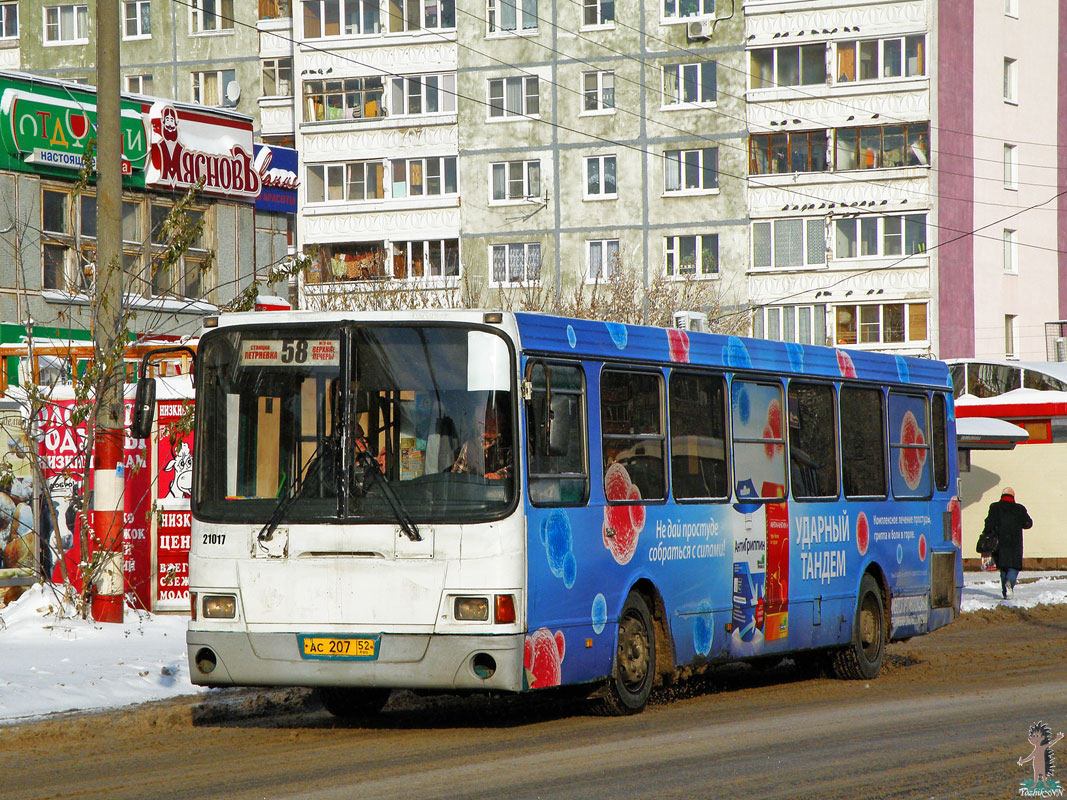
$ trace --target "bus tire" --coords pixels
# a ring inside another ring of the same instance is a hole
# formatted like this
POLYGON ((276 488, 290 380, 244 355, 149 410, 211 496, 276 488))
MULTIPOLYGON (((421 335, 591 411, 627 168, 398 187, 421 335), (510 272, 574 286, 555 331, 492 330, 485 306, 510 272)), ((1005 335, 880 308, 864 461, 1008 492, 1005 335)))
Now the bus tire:
POLYGON ((593 707, 596 712, 607 716, 622 716, 640 713, 646 706, 655 678, 656 654, 655 636, 651 613, 643 596, 635 591, 630 591, 619 617, 617 649, 612 672, 605 687, 593 699, 593 707))
POLYGON ((850 645, 836 653, 833 662, 833 670, 838 677, 846 679, 871 679, 876 678, 884 661, 886 638, 886 618, 882 594, 876 580, 868 572, 861 579, 850 645))
POLYGON ((321 687, 318 691, 318 696, 324 707, 331 715, 344 719, 349 719, 373 716, 380 712, 390 697, 391 689, 381 688, 321 687))

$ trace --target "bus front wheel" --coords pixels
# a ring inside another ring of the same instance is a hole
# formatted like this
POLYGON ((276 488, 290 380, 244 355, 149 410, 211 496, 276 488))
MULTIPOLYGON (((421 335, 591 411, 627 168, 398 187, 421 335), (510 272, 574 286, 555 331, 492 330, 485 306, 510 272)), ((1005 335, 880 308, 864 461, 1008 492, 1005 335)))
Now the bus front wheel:
POLYGON ((852 640, 849 646, 839 651, 834 657, 833 670, 838 677, 849 679, 872 679, 878 676, 885 654, 886 632, 886 619, 882 594, 876 580, 869 574, 865 574, 861 580, 853 627, 852 640))
POLYGON ((319 697, 325 709, 333 716, 344 719, 349 719, 373 716, 382 710, 391 695, 391 689, 375 688, 323 687, 318 690, 319 697))
POLYGON ((624 605, 619 618, 617 647, 613 670, 606 687, 594 699, 594 710, 604 715, 619 716, 639 713, 645 708, 654 682, 656 658, 655 651, 655 638, 651 614, 646 601, 640 593, 631 591, 624 605))

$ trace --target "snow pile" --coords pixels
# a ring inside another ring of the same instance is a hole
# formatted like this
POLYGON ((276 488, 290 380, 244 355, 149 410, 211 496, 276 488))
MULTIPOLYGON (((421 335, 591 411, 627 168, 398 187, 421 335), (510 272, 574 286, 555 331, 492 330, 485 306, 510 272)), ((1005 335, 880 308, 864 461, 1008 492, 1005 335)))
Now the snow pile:
POLYGON ((1019 608, 1029 608, 1041 604, 1067 604, 1067 573, 1059 572, 1023 572, 1020 576, 1020 581, 1006 599, 1002 598, 999 572, 965 573, 965 585, 961 607, 964 613, 1001 606, 1019 608))

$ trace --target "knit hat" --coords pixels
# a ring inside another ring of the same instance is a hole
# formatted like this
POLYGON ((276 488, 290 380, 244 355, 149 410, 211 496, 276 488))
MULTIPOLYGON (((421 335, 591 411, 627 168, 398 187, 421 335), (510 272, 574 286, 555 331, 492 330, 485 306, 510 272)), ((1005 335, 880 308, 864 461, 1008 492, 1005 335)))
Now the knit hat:
POLYGON ((1015 498, 1015 492, 1013 488, 1009 487, 1002 488, 1001 497, 1008 496, 1015 498))

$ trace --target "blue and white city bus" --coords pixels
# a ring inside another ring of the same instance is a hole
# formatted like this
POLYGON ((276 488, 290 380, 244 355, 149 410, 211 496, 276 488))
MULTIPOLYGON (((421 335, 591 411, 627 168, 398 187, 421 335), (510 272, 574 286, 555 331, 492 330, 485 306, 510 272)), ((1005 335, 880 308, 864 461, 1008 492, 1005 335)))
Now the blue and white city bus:
POLYGON ((803 652, 822 657, 843 677, 874 678, 890 641, 934 631, 959 615, 962 578, 952 387, 944 363, 897 356, 523 313, 440 311, 366 314, 288 312, 223 315, 201 338, 196 361, 196 423, 190 576, 193 609, 187 640, 193 682, 202 685, 292 685, 318 687, 329 711, 341 715, 378 711, 393 688, 522 692, 560 685, 586 685, 600 710, 621 715, 642 710, 653 686, 687 667, 803 652))

